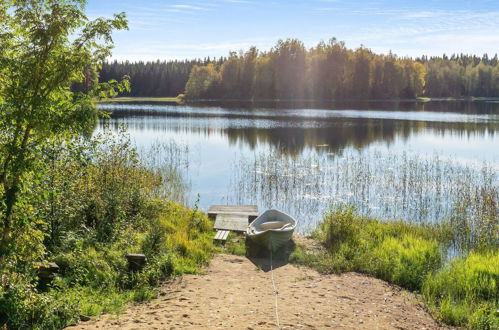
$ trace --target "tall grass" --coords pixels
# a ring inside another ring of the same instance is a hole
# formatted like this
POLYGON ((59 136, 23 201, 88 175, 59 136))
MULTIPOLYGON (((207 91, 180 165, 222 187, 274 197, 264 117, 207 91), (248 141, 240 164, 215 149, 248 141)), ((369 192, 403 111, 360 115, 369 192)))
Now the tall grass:
POLYGON ((396 284, 415 290, 420 289, 423 278, 429 271, 438 268, 443 259, 442 250, 438 241, 444 242, 449 240, 448 228, 444 226, 420 226, 399 221, 383 222, 370 218, 359 216, 353 206, 341 205, 327 212, 318 228, 313 234, 327 249, 329 253, 327 258, 326 265, 329 270, 334 272, 357 271, 371 274, 396 284))

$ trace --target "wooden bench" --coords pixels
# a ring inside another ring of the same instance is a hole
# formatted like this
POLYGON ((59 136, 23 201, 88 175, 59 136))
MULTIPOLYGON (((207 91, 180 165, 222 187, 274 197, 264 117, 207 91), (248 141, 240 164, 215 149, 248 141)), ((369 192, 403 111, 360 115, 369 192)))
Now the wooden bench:
POLYGON ((258 216, 258 207, 255 205, 214 205, 209 208, 207 213, 210 218, 215 220, 214 227, 217 231, 214 240, 224 242, 226 241, 230 231, 245 233, 249 224, 258 216))
POLYGON ((234 214, 218 214, 215 221, 214 225, 214 229, 221 230, 225 230, 239 232, 246 232, 248 225, 248 218, 246 215, 234 214))
POLYGON ((245 216, 248 223, 252 222, 258 215, 258 207, 255 205, 214 205, 209 207, 208 212, 208 216, 213 219, 217 217, 217 215, 232 215, 245 216))
POLYGON ((225 242, 227 240, 229 233, 229 231, 227 230, 218 230, 214 238, 214 240, 225 242))

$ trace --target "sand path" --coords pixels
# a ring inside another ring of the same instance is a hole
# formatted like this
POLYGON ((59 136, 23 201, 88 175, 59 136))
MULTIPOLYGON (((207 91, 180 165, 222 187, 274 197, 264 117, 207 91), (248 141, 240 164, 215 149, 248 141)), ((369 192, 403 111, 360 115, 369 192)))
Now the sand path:
MULTIPOLYGON (((266 272, 246 258, 232 255, 216 255, 203 275, 187 275, 162 286, 159 297, 147 303, 131 306, 121 315, 105 315, 99 318, 82 323, 70 329, 177 329, 181 328, 200 329, 276 329, 275 297, 270 272, 266 272)), ((287 264, 279 267, 273 272, 278 291, 278 310, 281 329, 313 329, 336 328, 359 329, 440 329, 444 327, 438 325, 418 303, 413 295, 379 280, 353 273, 340 275, 322 275, 310 269, 287 264)), ((266 271, 264 260, 252 260, 257 263, 261 262, 266 271)))

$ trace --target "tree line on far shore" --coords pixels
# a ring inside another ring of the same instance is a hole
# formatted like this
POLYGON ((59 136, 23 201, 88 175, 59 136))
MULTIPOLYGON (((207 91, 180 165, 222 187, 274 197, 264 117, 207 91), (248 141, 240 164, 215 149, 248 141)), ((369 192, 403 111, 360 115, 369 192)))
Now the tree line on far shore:
POLYGON ((193 67, 198 66, 204 66, 214 62, 221 65, 225 59, 213 60, 209 58, 203 59, 177 61, 179 60, 170 61, 162 61, 146 62, 142 61, 136 62, 131 62, 127 61, 121 62, 116 61, 110 62, 105 62, 99 72, 99 81, 119 80, 125 76, 130 77, 130 82, 133 87, 130 91, 123 94, 125 96, 142 96, 157 97, 176 96, 184 92, 189 75, 193 67))
POLYGON ((118 80, 125 76, 130 76, 130 82, 133 87, 129 92, 123 94, 124 96, 161 97, 167 97, 176 96, 184 92, 192 68, 196 66, 204 66, 210 63, 215 63, 220 66, 225 59, 221 58, 217 60, 208 58, 203 59, 163 61, 143 62, 145 61, 133 62, 126 61, 122 62, 115 61, 111 62, 105 62, 99 72, 99 81, 118 80))
POLYGON ((417 97, 499 97, 499 61, 497 56, 456 55, 436 57, 402 58, 390 53, 386 55, 377 54, 362 46, 354 50, 347 48, 344 43, 333 38, 328 42, 322 42, 310 49, 306 49, 302 42, 296 39, 280 40, 270 51, 259 51, 255 46, 244 52, 231 52, 228 57, 199 60, 143 62, 117 62, 105 63, 100 72, 101 80, 118 79, 125 75, 131 76, 132 91, 130 96, 176 96, 184 92, 186 98, 195 99, 309 99, 324 100, 347 99, 409 99, 417 97))

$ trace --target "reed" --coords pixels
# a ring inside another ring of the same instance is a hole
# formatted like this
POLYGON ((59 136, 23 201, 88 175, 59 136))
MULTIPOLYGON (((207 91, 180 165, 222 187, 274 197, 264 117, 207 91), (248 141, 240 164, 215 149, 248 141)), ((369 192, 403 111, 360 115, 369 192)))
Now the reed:
POLYGON ((187 144, 179 143, 172 139, 164 141, 158 140, 146 147, 138 148, 138 156, 141 163, 147 168, 152 171, 159 173, 163 178, 162 194, 170 200, 175 201, 184 205, 188 204, 191 185, 188 177, 189 163, 189 148, 187 144))
POLYGON ((291 156, 274 151, 257 154, 252 158, 242 158, 238 163, 234 164, 232 189, 227 198, 229 202, 240 203, 255 203, 265 208, 274 207, 282 209, 291 213, 301 220, 298 230, 302 233, 309 233, 316 227, 317 222, 332 203, 345 203, 355 206, 361 215, 390 220, 401 220, 413 224, 429 224, 450 222, 455 233, 455 247, 461 251, 480 246, 496 246, 499 227, 498 203, 499 197, 496 168, 487 163, 466 164, 454 159, 443 158, 437 154, 423 156, 409 153, 391 153, 376 151, 345 151, 341 154, 329 154, 311 150, 298 156, 291 156))

